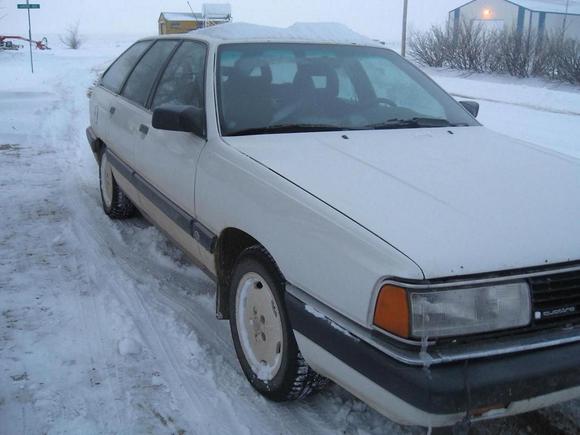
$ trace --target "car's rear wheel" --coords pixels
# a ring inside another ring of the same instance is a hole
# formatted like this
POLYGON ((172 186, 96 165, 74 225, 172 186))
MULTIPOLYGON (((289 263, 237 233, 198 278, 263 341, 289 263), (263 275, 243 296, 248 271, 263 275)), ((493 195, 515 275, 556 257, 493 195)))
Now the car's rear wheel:
POLYGON ((230 326, 237 356, 244 374, 255 389, 270 400, 283 401, 299 399, 323 387, 328 381, 309 367, 300 353, 287 316, 283 297, 284 281, 274 261, 264 248, 255 246, 242 251, 233 269, 230 291, 230 326))
POLYGON ((116 182, 106 151, 102 151, 99 161, 99 174, 100 190, 103 209, 108 216, 114 219, 123 219, 131 217, 135 214, 135 207, 131 201, 124 193, 116 182))

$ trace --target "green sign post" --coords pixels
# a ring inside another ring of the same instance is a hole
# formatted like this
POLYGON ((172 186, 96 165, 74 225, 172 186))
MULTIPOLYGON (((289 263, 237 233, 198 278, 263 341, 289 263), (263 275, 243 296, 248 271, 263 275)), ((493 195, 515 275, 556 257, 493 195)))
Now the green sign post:
POLYGON ((30 56, 31 68, 31 72, 34 73, 33 59, 32 54, 32 45, 31 26, 30 9, 40 9, 40 4, 32 4, 27 0, 25 4, 17 4, 17 9, 26 9, 28 14, 29 34, 29 40, 30 56))

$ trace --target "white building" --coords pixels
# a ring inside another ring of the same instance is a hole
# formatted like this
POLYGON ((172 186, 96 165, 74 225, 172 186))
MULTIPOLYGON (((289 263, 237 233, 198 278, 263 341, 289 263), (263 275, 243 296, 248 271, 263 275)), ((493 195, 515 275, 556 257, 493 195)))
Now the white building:
POLYGON ((457 26, 463 20, 481 23, 489 28, 497 28, 512 27, 521 32, 526 32, 530 29, 541 34, 545 33, 564 32, 566 37, 580 39, 580 0, 472 0, 450 12, 449 19, 452 26, 457 26))

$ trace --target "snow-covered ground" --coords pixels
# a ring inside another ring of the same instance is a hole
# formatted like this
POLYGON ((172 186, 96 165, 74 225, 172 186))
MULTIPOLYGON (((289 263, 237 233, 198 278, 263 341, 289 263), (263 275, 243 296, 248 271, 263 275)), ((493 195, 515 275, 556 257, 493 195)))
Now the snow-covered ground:
MULTIPOLYGON (((0 376, 0 434, 135 434, 150 433, 333 434, 425 433, 424 429, 401 427, 384 418, 336 386, 301 403, 271 404, 256 394, 243 377, 235 357, 227 323, 214 319, 214 284, 187 260, 166 238, 140 218, 113 223, 100 210, 97 168, 83 132, 88 124, 87 90, 99 71, 135 38, 120 40, 89 40, 78 52, 59 48, 46 52, 35 52, 37 73, 31 77, 26 51, 0 53, 0 376)), ((572 87, 481 76, 464 77, 446 71, 427 71, 454 95, 478 98, 481 103, 481 121, 492 129, 554 148, 580 158, 580 92, 572 87)), ((578 433, 580 429, 580 402, 576 401, 519 417, 475 425, 474 433, 578 433)))
POLYGON ((549 82, 538 79, 520 79, 497 75, 469 74, 439 69, 426 69, 427 73, 458 100, 473 99, 478 101, 481 107, 479 119, 483 124, 496 131, 554 149, 566 154, 580 158, 580 143, 578 136, 580 125, 580 87, 557 82, 549 82))

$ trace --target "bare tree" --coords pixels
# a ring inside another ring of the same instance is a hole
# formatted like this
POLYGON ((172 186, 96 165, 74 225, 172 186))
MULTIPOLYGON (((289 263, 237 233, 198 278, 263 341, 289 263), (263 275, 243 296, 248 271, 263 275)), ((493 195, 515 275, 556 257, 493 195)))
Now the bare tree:
POLYGON ((79 49, 83 42, 83 39, 79 33, 79 23, 69 26, 66 30, 64 35, 60 35, 60 41, 67 47, 71 49, 79 49))

